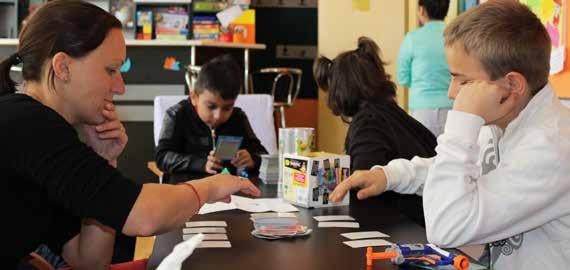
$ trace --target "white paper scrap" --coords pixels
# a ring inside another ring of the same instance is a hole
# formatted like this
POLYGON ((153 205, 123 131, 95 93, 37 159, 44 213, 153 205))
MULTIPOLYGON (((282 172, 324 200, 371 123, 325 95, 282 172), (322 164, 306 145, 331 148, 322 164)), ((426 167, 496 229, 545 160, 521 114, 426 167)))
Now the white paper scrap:
POLYGON ((359 228, 359 223, 357 222, 319 222, 318 225, 319 228, 335 227, 344 228, 359 228))
POLYGON ((184 241, 180 243, 175 246, 170 254, 166 256, 160 264, 156 269, 159 270, 166 270, 181 269, 182 264, 193 252, 196 247, 202 242, 203 238, 203 234, 198 234, 188 240, 184 241))
POLYGON ((216 202, 217 203, 209 204, 204 204, 200 209, 198 213, 201 214, 206 214, 210 213, 223 211, 236 209, 237 208, 234 203, 230 203, 216 202))
POLYGON ((390 237, 389 235, 382 233, 378 231, 366 231, 362 232, 343 233, 340 235, 351 240, 363 239, 370 238, 379 238, 390 237))
POLYGON ((323 216, 314 216, 313 218, 318 221, 320 222, 325 221, 352 221, 356 220, 352 217, 347 215, 327 215, 323 216))
POLYGON ((228 241, 203 241, 196 247, 199 248, 231 248, 231 243, 228 241))
POLYGON ((233 195, 232 194, 230 203, 226 203, 218 202, 211 204, 206 204, 199 210, 199 214, 205 214, 222 211, 237 209, 253 213, 266 212, 272 211, 275 212, 295 212, 299 211, 298 209, 289 203, 280 198, 273 198, 253 199, 245 197, 233 195))
POLYGON ((270 211, 269 207, 268 207, 264 204, 259 203, 254 199, 249 198, 245 197, 232 195, 231 198, 231 203, 232 203, 239 209, 248 212, 265 212, 270 211))
POLYGON ((259 203, 264 204, 268 207, 270 211, 277 212, 298 212, 299 210, 294 206, 280 198, 263 198, 261 199, 257 199, 255 200, 259 203))
POLYGON ((383 239, 369 239, 365 240, 360 240, 348 241, 342 242, 345 244, 353 248, 358 248, 376 246, 388 246, 392 245, 392 243, 383 239))
POLYGON ((243 12, 240 7, 239 5, 236 5, 231 7, 217 13, 216 15, 218 19, 223 27, 228 27, 229 24, 235 19, 240 16, 243 12))
POLYGON ((226 233, 226 229, 222 227, 201 227, 199 228, 184 228, 183 230, 183 234, 188 234, 207 233, 226 233))
POLYGON ((186 222, 186 227, 227 227, 227 223, 224 221, 193 221, 189 222, 186 222))

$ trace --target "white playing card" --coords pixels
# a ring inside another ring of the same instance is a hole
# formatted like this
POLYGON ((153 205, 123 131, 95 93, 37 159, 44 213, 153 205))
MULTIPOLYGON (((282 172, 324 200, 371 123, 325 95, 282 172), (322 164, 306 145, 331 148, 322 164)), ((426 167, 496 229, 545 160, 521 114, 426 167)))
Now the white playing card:
MULTIPOLYGON (((203 240, 228 240, 228 238, 226 234, 204 234, 204 236, 203 240)), ((189 239, 195 235, 197 234, 184 234, 183 236, 183 240, 185 240, 189 239)))
POLYGON ((313 218, 318 221, 320 222, 327 221, 352 221, 356 220, 352 217, 347 215, 328 215, 324 216, 314 216, 313 218))
POLYGON ((378 231, 366 231, 362 232, 342 233, 341 236, 345 237, 351 240, 363 239, 370 238, 379 238, 390 237, 389 235, 382 233, 378 231))
POLYGON ((359 228, 359 223, 357 222, 319 222, 318 225, 319 228, 335 227, 346 228, 359 228))
POLYGON ((184 228, 183 230, 183 234, 188 234, 207 233, 226 233, 226 229, 222 227, 201 227, 199 228, 184 228))
POLYGON ((388 246, 392 245, 392 243, 383 239, 369 239, 365 240, 360 240, 348 241, 342 242, 345 244, 353 248, 369 247, 374 246, 388 246))
POLYGON ((199 248, 231 248, 231 243, 228 241, 203 241, 196 247, 199 248))
POLYGON ((186 227, 227 227, 227 223, 224 221, 194 221, 190 222, 186 222, 186 227))

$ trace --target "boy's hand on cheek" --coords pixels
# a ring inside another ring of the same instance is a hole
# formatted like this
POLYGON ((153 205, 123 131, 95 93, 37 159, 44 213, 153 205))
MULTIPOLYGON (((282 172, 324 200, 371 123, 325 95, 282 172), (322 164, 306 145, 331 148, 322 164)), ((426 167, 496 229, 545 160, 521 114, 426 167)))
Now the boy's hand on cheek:
POLYGON ((208 156, 207 159, 207 161, 205 165, 205 171, 210 174, 216 174, 219 172, 217 171, 222 169, 221 162, 221 161, 214 156, 214 151, 211 151, 208 156))
POLYGON ((236 153, 236 157, 231 161, 231 164, 237 168, 245 168, 249 169, 253 168, 255 164, 252 158, 250 153, 246 150, 245 149, 241 149, 236 153))
POLYGON ((503 117, 513 109, 514 105, 514 100, 509 90, 501 87, 495 84, 484 81, 474 81, 462 87, 456 97, 454 102, 453 109, 455 110, 477 115, 483 118, 486 124, 490 123, 503 117))

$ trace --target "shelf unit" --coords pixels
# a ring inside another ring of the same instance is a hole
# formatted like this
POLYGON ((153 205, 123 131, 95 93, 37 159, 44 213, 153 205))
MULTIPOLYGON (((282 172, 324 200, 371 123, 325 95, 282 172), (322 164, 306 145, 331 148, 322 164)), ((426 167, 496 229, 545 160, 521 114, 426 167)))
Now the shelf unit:
MULTIPOLYGON (((126 39, 126 46, 149 47, 157 47, 162 46, 167 47, 171 46, 180 47, 190 47, 190 65, 196 65, 196 49, 199 47, 226 48, 243 50, 244 67, 244 85, 246 93, 249 91, 247 82, 249 74, 250 62, 250 50, 265 50, 267 45, 263 44, 237 43, 213 41, 201 40, 142 40, 126 39)), ((0 46, 18 46, 18 39, 0 39, 0 46)))

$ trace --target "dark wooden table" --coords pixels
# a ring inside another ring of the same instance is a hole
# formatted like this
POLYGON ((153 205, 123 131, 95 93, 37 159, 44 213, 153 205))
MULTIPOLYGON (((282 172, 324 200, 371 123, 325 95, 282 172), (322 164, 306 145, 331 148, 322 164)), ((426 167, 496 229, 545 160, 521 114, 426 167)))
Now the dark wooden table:
MULTIPOLYGON (((193 269, 232 270, 241 269, 302 270, 363 269, 367 269, 365 261, 365 248, 354 249, 341 242, 349 240, 340 235, 340 233, 377 230, 389 234, 388 241, 403 243, 426 243, 425 230, 392 208, 381 205, 369 206, 353 206, 313 209, 307 209, 300 207, 298 214, 301 223, 307 225, 313 229, 312 235, 302 238, 271 240, 257 239, 250 234, 254 226, 249 218, 250 213, 239 210, 233 210, 194 216, 191 221, 216 221, 223 220, 228 223, 227 234, 232 247, 225 248, 196 249, 183 265, 183 269, 193 269), (319 215, 350 215, 360 223, 360 229, 340 228, 317 228, 318 222, 311 217, 319 215)), ((174 245, 182 241, 182 230, 178 229, 171 232, 157 236, 149 263, 148 269, 155 269, 165 256, 171 252, 174 245)), ((376 261, 371 269, 399 269, 387 261, 376 261)), ((264 197, 275 196, 275 186, 260 185, 264 197)), ((384 250, 385 247, 376 247, 375 250, 384 250)))

